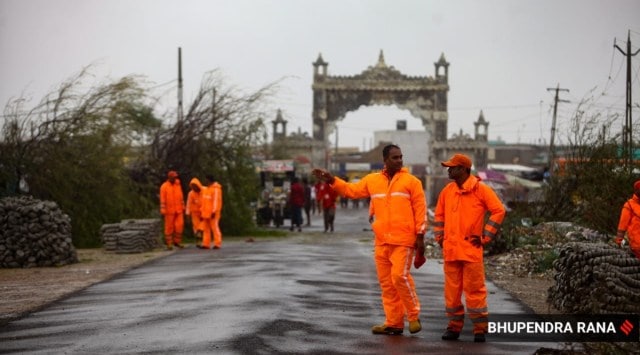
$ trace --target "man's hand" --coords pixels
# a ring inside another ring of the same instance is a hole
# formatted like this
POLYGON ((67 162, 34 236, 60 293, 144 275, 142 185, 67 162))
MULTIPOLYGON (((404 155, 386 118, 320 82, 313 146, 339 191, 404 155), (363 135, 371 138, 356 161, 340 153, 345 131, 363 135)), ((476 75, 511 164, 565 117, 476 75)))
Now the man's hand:
POLYGON ((482 243, 481 237, 476 235, 472 235, 470 238, 470 242, 473 246, 478 248, 482 247, 483 244, 482 243))
POLYGON ((624 238, 622 237, 616 237, 614 241, 615 241, 615 242, 618 246, 622 246, 622 244, 624 240, 624 238))
POLYGON ((318 179, 331 184, 332 183, 334 182, 334 177, 326 170, 316 168, 312 170, 312 174, 318 179))

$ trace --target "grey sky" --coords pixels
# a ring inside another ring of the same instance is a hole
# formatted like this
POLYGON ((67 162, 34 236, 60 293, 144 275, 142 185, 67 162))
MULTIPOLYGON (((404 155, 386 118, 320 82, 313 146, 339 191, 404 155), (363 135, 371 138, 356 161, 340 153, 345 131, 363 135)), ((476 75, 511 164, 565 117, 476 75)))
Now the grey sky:
MULTIPOLYGON (((558 116, 559 137, 565 131, 576 103, 596 87, 597 106, 609 113, 620 112, 621 118, 613 129, 621 127, 624 115, 626 58, 612 46, 616 37, 619 46, 626 48, 627 31, 631 30, 633 51, 640 47, 640 0, 599 1, 595 0, 496 0, 436 1, 328 0, 322 1, 286 0, 0 0, 0 105, 21 94, 33 97, 34 103, 85 66, 93 64, 98 81, 105 77, 116 78, 131 74, 143 75, 154 84, 163 84, 177 79, 177 48, 182 47, 185 104, 193 98, 206 71, 219 68, 227 83, 251 91, 284 77, 281 91, 272 101, 273 119, 279 107, 289 122, 288 129, 311 132, 312 94, 312 64, 320 52, 329 65, 329 75, 356 75, 377 62, 379 50, 383 50, 387 64, 408 75, 434 76, 434 64, 443 52, 450 64, 449 135, 461 130, 472 135, 474 123, 482 109, 489 123, 489 138, 514 142, 531 143, 549 140, 553 94, 546 89, 558 85, 571 91, 560 96, 573 103, 560 105, 558 116)), ((377 129, 393 129, 397 119, 407 119, 410 129, 423 129, 417 119, 394 107, 368 107, 347 115, 339 124, 339 145, 369 148, 372 132, 377 129)), ((632 58, 634 103, 640 103, 640 54, 632 58)), ((175 105, 177 81, 166 85, 168 105, 175 105)), ((635 105, 634 120, 640 119, 640 109, 635 105)))

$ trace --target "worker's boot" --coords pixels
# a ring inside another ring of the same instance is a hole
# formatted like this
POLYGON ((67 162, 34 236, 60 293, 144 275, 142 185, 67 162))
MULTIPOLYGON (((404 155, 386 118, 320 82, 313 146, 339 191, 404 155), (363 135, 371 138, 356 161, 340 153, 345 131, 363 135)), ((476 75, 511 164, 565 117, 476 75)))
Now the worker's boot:
POLYGON ((401 335, 403 332, 403 328, 389 327, 384 324, 380 324, 382 325, 376 325, 371 328, 373 334, 394 335, 401 335))

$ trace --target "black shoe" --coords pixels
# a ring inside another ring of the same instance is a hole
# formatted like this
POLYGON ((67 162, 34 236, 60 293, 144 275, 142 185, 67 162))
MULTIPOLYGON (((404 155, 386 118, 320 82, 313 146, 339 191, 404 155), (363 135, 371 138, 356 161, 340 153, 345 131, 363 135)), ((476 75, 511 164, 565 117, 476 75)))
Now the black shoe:
POLYGON ((372 332, 373 334, 392 335, 400 335, 404 332, 402 328, 389 327, 384 324, 380 325, 377 325, 372 327, 372 332))
POLYGON ((456 340, 459 338, 460 332, 456 332, 449 329, 448 328, 442 336, 442 340, 456 340))
POLYGON ((200 249, 209 249, 209 247, 206 247, 202 245, 198 244, 195 246, 200 249))
POLYGON ((483 333, 475 333, 474 336, 474 342, 478 343, 479 342, 486 342, 485 334, 483 333))

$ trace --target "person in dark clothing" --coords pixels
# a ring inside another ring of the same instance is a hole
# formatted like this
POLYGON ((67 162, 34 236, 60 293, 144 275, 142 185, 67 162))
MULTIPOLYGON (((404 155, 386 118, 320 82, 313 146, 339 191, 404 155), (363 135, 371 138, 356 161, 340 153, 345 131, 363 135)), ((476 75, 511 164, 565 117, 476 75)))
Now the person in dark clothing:
POLYGON ((304 188, 297 177, 294 177, 292 181, 290 193, 289 198, 291 209, 291 225, 290 230, 293 231, 294 230, 294 226, 297 227, 298 231, 301 231, 302 217, 302 209, 304 206, 305 199, 304 192, 304 188))

